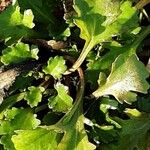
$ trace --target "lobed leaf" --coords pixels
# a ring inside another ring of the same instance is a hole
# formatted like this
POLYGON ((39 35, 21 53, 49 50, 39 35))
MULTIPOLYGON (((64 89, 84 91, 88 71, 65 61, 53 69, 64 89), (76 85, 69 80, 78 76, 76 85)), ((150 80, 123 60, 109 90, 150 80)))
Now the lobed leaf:
POLYGON ((34 130, 21 130, 16 132, 17 134, 18 135, 13 135, 12 140, 14 144, 16 150, 53 150, 51 149, 55 150, 57 147, 57 145, 60 140, 62 135, 61 134, 54 131, 50 131, 42 128, 38 128, 34 130))
POLYGON ((11 141, 12 135, 13 134, 6 134, 8 135, 3 135, 1 138, 0 142, 4 147, 5 150, 15 150, 15 148, 13 142, 11 141))
POLYGON ((1 30, 0 34, 0 38, 3 39, 14 41, 16 41, 23 37, 28 37, 32 35, 33 33, 34 32, 30 29, 34 27, 33 19, 34 17, 31 10, 29 9, 24 11, 24 14, 21 14, 20 12, 20 8, 17 3, 13 4, 10 6, 5 10, 1 13, 0 14, 0 30, 1 30))
POLYGON ((13 108, 10 110, 7 110, 5 113, 7 113, 7 111, 8 111, 9 114, 8 117, 6 116, 5 120, 1 120, 0 127, 0 133, 1 135, 6 134, 10 134, 14 132, 15 130, 24 129, 33 129, 37 127, 40 123, 40 122, 32 112, 30 109, 23 109, 13 108), (10 115, 14 117, 12 118, 10 118, 10 115), (11 113, 13 114, 10 114, 11 113))
POLYGON ((42 87, 36 87, 32 86, 28 88, 29 90, 26 94, 26 96, 24 98, 30 106, 31 108, 37 106, 40 101, 41 103, 42 97, 42 92, 44 92, 44 88, 42 87))
POLYGON ((60 79, 61 78, 63 73, 65 72, 67 68, 65 64, 65 61, 62 56, 57 56, 53 58, 52 57, 50 58, 49 59, 47 63, 47 66, 43 68, 43 72, 46 74, 50 74, 51 75, 56 79, 60 79))
POLYGON ((67 112, 72 106, 73 100, 68 94, 68 87, 63 85, 64 84, 58 83, 55 85, 55 89, 57 90, 57 96, 53 96, 48 99, 49 101, 48 106, 49 104, 49 108, 52 108, 53 111, 60 112, 67 112))
MULTIPOLYGON (((70 124, 68 121, 68 126, 63 137, 61 141, 58 145, 58 149, 66 150, 70 150, 70 148, 78 150, 94 150, 96 148, 95 145, 89 142, 88 139, 86 132, 84 128, 84 122, 83 124, 84 118, 82 114, 81 116, 79 116, 77 120, 71 120, 70 124)), ((77 117, 77 113, 74 117, 74 119, 77 117)))
POLYGON ((131 2, 127 1, 126 1, 122 3, 118 0, 114 1, 110 0, 94 0, 96 1, 88 0, 75 0, 74 3, 74 7, 78 15, 75 19, 75 24, 81 29, 81 33, 80 35, 87 43, 92 42, 93 42, 93 46, 100 42, 103 42, 112 36, 121 32, 125 31, 125 28, 126 30, 128 25, 128 29, 133 28, 138 25, 136 24, 138 20, 136 12, 136 9, 131 6, 131 2), (133 20, 135 21, 133 24, 133 20))
POLYGON ((126 110, 129 114, 130 112, 132 117, 129 118, 131 119, 126 120, 118 119, 120 118, 116 119, 122 127, 121 131, 119 133, 119 137, 120 137, 118 141, 111 144, 103 145, 101 145, 101 147, 103 150, 107 150, 111 149, 112 150, 121 149, 130 150, 137 149, 144 150, 148 148, 149 138, 150 132, 149 134, 150 126, 150 120, 149 122, 150 117, 149 114, 143 114, 139 112, 137 113, 140 115, 136 116, 132 116, 132 109, 126 109, 126 110))
POLYGON ((118 0, 114 1, 110 0, 94 0, 96 1, 88 0, 74 0, 74 6, 76 13, 77 11, 77 16, 74 20, 76 25, 80 28, 81 34, 80 32, 80 37, 85 40, 85 44, 83 49, 79 57, 75 63, 70 70, 71 71, 75 71, 82 63, 86 57, 89 52, 96 44, 104 42, 109 40, 110 41, 113 36, 116 35, 120 35, 121 33, 129 31, 129 33, 138 26, 138 18, 136 10, 133 6, 132 8, 132 3, 128 0, 121 2, 118 0), (134 24, 133 22, 134 19, 134 24))
POLYGON ((60 16, 61 12, 63 14, 62 10, 59 8, 63 5, 62 4, 61 0, 52 0, 54 1, 49 0, 45 1, 46 0, 32 0, 28 1, 24 0, 18 0, 19 6, 20 6, 22 11, 26 10, 27 9, 31 9, 33 12, 35 19, 37 25, 41 27, 39 31, 38 29, 38 32, 45 37, 45 35, 44 34, 52 36, 58 36, 65 31, 65 30, 67 26, 64 20, 62 15, 60 16), (60 12, 57 12, 58 11, 60 12))
POLYGON ((32 59, 30 58, 38 59, 37 52, 38 54, 38 48, 36 47, 31 47, 31 51, 28 44, 25 44, 21 42, 18 43, 14 45, 9 46, 5 49, 2 51, 1 62, 6 65, 19 63, 24 61, 27 60, 32 59))
POLYGON ((136 55, 132 55, 128 58, 124 60, 124 56, 123 54, 118 56, 112 66, 111 72, 107 79, 93 94, 96 98, 97 97, 108 95, 113 95, 118 101, 122 103, 124 101, 128 103, 132 103, 132 102, 136 101, 136 92, 146 93, 149 88, 149 85, 145 79, 149 76, 149 74, 146 70, 144 65, 138 60, 136 55))

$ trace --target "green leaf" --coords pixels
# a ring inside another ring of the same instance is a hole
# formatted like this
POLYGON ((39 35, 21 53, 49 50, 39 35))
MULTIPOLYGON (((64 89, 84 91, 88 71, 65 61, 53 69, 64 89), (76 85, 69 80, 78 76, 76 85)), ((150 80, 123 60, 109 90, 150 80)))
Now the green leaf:
POLYGON ((92 135, 93 140, 96 142, 104 143, 108 144, 108 143, 116 141, 118 139, 118 135, 117 130, 115 130, 114 126, 108 125, 110 126, 100 126, 96 124, 92 127, 92 130, 90 134, 91 137, 92 135))
POLYGON ((22 75, 21 75, 17 77, 14 84, 11 86, 9 90, 12 91, 21 90, 19 91, 23 90, 29 86, 31 86, 32 82, 34 79, 33 77, 22 75))
POLYGON ((80 82, 82 83, 78 92, 79 92, 77 96, 76 100, 71 110, 66 113, 61 120, 57 123, 56 122, 56 127, 57 127, 64 131, 64 135, 62 139, 58 145, 57 149, 68 150, 72 149, 79 150, 85 150, 83 149, 89 150, 93 150, 96 148, 95 145, 94 145, 88 141, 88 138, 86 132, 84 128, 84 119, 85 119, 82 113, 82 105, 83 95, 84 87, 84 83, 80 82))
POLYGON ((62 4, 61 0, 46 0, 48 1, 42 0, 32 0, 28 1, 24 0, 18 0, 19 6, 20 6, 22 11, 26 10, 27 9, 31 9, 33 12, 35 19, 36 22, 38 22, 38 26, 41 25, 40 31, 41 30, 46 34, 47 34, 47 30, 49 31, 49 35, 52 36, 57 36, 62 33, 66 29, 66 25, 64 20, 63 17, 64 16, 58 16, 60 15, 62 10, 61 9, 62 4), (58 11, 60 12, 57 12, 58 11))
POLYGON ((60 112, 67 112, 72 106, 73 100, 68 94, 68 87, 63 85, 64 84, 58 83, 55 85, 55 89, 57 90, 57 96, 53 96, 49 98, 49 102, 48 104, 50 109, 51 107, 53 111, 60 112))
POLYGON ((40 122, 37 118, 36 120, 36 116, 33 114, 31 109, 21 109, 14 108, 6 110, 5 115, 5 119, 3 120, 1 120, 0 127, 0 133, 1 135, 6 134, 10 134, 14 132, 15 130, 24 129, 33 129, 37 127, 40 123, 40 122), (7 113, 8 111, 8 115, 7 113))
POLYGON ((49 112, 43 117, 42 122, 46 125, 52 125, 58 122, 62 116, 62 113, 60 113, 49 111, 51 112, 49 112))
POLYGON ((57 144, 58 144, 62 136, 61 133, 58 133, 54 131, 50 131, 42 128, 38 128, 34 130, 24 130, 16 131, 17 135, 13 135, 12 140, 14 144, 16 150, 53 150, 51 149, 55 150, 57 148, 57 144))
POLYGON ((0 31, 1 29, 0 35, 0 39, 14 40, 16 41, 23 37, 27 37, 32 35, 33 33, 34 32, 30 29, 34 27, 33 19, 34 17, 31 10, 25 10, 23 16, 20 12, 20 7, 15 3, 10 6, 0 14, 0 31))
POLYGON ((144 97, 138 97, 137 105, 138 103, 138 109, 143 112, 143 111, 149 113, 150 113, 150 93, 149 93, 144 97))
POLYGON ((94 150, 96 148, 95 145, 94 145, 88 141, 88 138, 86 132, 84 128, 84 122, 83 124, 84 118, 84 116, 82 115, 78 116, 79 114, 78 110, 76 114, 75 112, 75 116, 73 116, 73 119, 68 122, 68 126, 67 127, 64 135, 61 141, 58 146, 58 149, 66 150, 70 150, 71 147, 71 149, 80 150, 94 150))
POLYGON ((10 134, 6 134, 8 135, 4 135, 2 136, 0 141, 2 145, 3 145, 5 150, 15 150, 15 148, 13 142, 11 141, 12 135, 10 134))
POLYGON ((66 150, 70 150, 70 146, 72 149, 79 150, 93 150, 96 148, 94 144, 93 144, 88 141, 88 137, 85 130, 84 125, 84 119, 85 119, 82 113, 82 103, 83 89, 82 85, 80 91, 81 92, 77 97, 76 101, 75 101, 74 105, 71 110, 66 113, 66 115, 55 125, 64 131, 64 135, 62 139, 58 145, 58 149, 66 150))
POLYGON ((71 69, 71 71, 73 71, 79 67, 82 63, 91 49, 97 44, 105 41, 111 39, 112 36, 122 34, 120 33, 126 32, 130 32, 130 30, 136 28, 138 24, 138 18, 136 10, 133 6, 132 8, 132 3, 129 1, 120 2, 119 0, 114 1, 110 0, 94 0, 96 1, 88 0, 74 0, 74 6, 76 13, 77 11, 77 17, 73 20, 75 20, 75 24, 81 29, 80 37, 85 40, 85 44, 81 54, 80 55, 78 59, 71 69))
POLYGON ((126 28, 127 30, 127 24, 129 29, 136 26, 138 21, 138 18, 136 13, 136 9, 131 6, 131 2, 127 1, 123 2, 125 3, 120 3, 119 0, 114 1, 108 0, 94 0, 96 1, 88 0, 75 0, 74 3, 74 7, 78 15, 78 17, 74 19, 76 24, 81 30, 81 38, 85 39, 87 43, 92 42, 93 46, 100 42, 102 42, 114 35, 124 31, 123 29, 126 28), (133 20, 135 21, 133 24, 133 20))
POLYGON ((116 121, 112 119, 109 113, 109 110, 113 110, 118 109, 118 102, 114 100, 106 98, 102 98, 100 102, 100 109, 105 115, 105 120, 110 124, 116 127, 117 128, 121 128, 121 127, 116 121))
POLYGON ((7 48, 2 51, 1 62, 6 65, 11 64, 13 64, 25 61, 25 60, 32 59, 30 58, 38 59, 37 52, 38 54, 38 48, 36 47, 31 47, 31 51, 28 44, 25 44, 21 42, 20 42, 15 45, 8 46, 7 48))
MULTIPOLYGON (((118 138, 118 141, 111 144, 112 143, 105 145, 101 145, 101 148, 104 150, 110 150, 108 149, 115 150, 122 150, 120 149, 129 150, 135 150, 133 149, 146 150, 148 147, 148 142, 147 144, 150 135, 148 131, 150 130, 150 118, 149 114, 142 114, 139 112, 142 115, 134 117, 136 116, 134 116, 127 120, 123 120, 118 118, 116 118, 116 120, 122 127, 121 131, 119 133, 120 138, 118 138)), ((128 111, 129 114, 130 110, 132 115, 132 110, 130 109, 126 111, 128 111)))
POLYGON ((136 96, 137 94, 133 92, 137 92, 146 93, 149 88, 149 85, 145 79, 149 76, 149 74, 146 70, 144 65, 138 60, 136 55, 132 55, 130 56, 126 59, 124 59, 124 55, 119 55, 116 59, 112 66, 111 72, 106 81, 105 84, 101 85, 100 86, 93 94, 96 98, 97 97, 108 95, 113 95, 118 101, 122 103, 124 101, 128 103, 132 103, 132 102, 136 101, 136 96))
POLYGON ((126 52, 128 49, 128 47, 126 46, 123 47, 122 45, 114 41, 113 41, 110 43, 104 44, 103 46, 104 50, 108 49, 111 51, 107 51, 107 53, 105 55, 101 56, 98 58, 96 58, 96 55, 92 52, 90 52, 88 57, 85 59, 88 61, 87 66, 86 73, 86 77, 87 81, 91 83, 92 85, 92 86, 96 87, 97 85, 96 81, 98 80, 99 74, 102 71, 106 71, 110 70, 112 63, 115 61, 116 57, 122 53, 126 52))
POLYGON ((50 58, 49 59, 46 67, 43 68, 43 72, 46 74, 50 74, 51 75, 56 79, 60 79, 61 78, 63 73, 65 72, 67 68, 65 64, 65 61, 62 56, 57 56, 53 58, 52 57, 50 58))
POLYGON ((26 95, 24 98, 26 101, 27 99, 27 102, 30 106, 31 108, 37 106, 40 101, 41 103, 42 97, 42 92, 44 92, 44 88, 42 87, 36 87, 32 86, 27 89, 29 89, 29 93, 28 91, 26 95))

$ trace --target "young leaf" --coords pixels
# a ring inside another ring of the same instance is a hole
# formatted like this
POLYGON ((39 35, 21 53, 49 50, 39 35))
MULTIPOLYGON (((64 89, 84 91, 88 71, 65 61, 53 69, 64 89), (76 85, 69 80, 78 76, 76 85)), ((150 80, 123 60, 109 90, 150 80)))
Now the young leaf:
POLYGON ((25 61, 25 60, 32 59, 30 58, 38 59, 37 52, 38 54, 38 48, 36 47, 31 47, 31 51, 28 44, 25 44, 21 42, 20 42, 15 45, 8 46, 7 48, 2 51, 1 62, 6 65, 13 64, 25 61))
POLYGON ((51 107, 53 111, 62 112, 67 112, 72 106, 73 100, 68 94, 68 87, 63 85, 64 84, 58 83, 55 85, 55 89, 57 90, 57 96, 53 96, 49 98, 49 104, 48 102, 50 109, 51 107))
MULTIPOLYGON (((139 112, 137 112, 141 115, 134 117, 136 116, 133 116, 129 119, 128 120, 124 120, 117 118, 116 119, 118 122, 122 127, 121 131, 119 133, 120 138, 118 138, 118 141, 110 144, 105 145, 101 145, 102 150, 110 150, 108 149, 115 150, 120 150, 122 149, 127 150, 131 150, 135 149, 144 150, 148 148, 148 141, 150 126, 150 118, 149 114, 142 114, 139 112)), ((132 114, 132 109, 131 111, 130 108, 127 112, 132 114), (131 112, 129 112, 130 110, 131 112)))
MULTIPOLYGON (((8 117, 6 116, 5 120, 1 120, 0 129, 0 133, 1 135, 6 134, 10 134, 14 132, 15 130, 24 129, 33 129, 37 127, 40 123, 40 122, 32 112, 30 109, 21 109, 13 108, 10 110, 8 110, 8 117)), ((7 114, 7 111, 4 113, 7 114)))
POLYGON ((115 61, 112 65, 112 69, 110 74, 107 79, 105 83, 98 88, 93 94, 96 98, 97 97, 108 95, 113 95, 118 101, 122 103, 124 101, 128 103, 132 103, 132 102, 136 101, 136 93, 134 93, 131 91, 137 92, 146 93, 149 88, 149 85, 145 79, 149 76, 149 74, 146 70, 144 65, 138 60, 136 55, 131 55, 124 63, 124 55, 119 55, 115 61))
POLYGON ((23 37, 25 37, 29 36, 33 34, 33 31, 30 29, 34 27, 33 19, 34 17, 31 10, 26 10, 23 15, 20 12, 20 7, 15 3, 10 6, 0 14, 0 31, 1 29, 0 35, 0 39, 16 40, 14 41, 16 41, 23 37))
POLYGON ((75 70, 79 67, 86 57, 89 51, 97 44, 105 41, 109 39, 111 39, 112 36, 117 35, 128 30, 130 33, 130 30, 135 28, 136 26, 137 28, 138 17, 136 11, 137 10, 130 5, 132 5, 130 1, 125 1, 122 3, 117 0, 116 1, 108 0, 94 0, 96 1, 88 0, 74 0, 74 6, 76 13, 77 11, 77 16, 75 19, 75 24, 80 28, 81 32, 80 37, 85 40, 85 44, 81 54, 76 62, 70 70, 70 71, 74 71, 75 70))
POLYGON ((65 61, 62 56, 57 56, 53 58, 52 57, 50 58, 49 59, 46 67, 43 68, 43 72, 46 74, 50 74, 51 75, 56 79, 60 79, 61 78, 63 73, 65 72, 67 68, 65 64, 65 61))
POLYGON ((58 133, 54 131, 50 131, 42 128, 38 128, 34 130, 24 130, 16 131, 17 135, 13 135, 12 140, 14 144, 16 150, 53 150, 51 149, 55 150, 57 147, 57 145, 61 139, 62 136, 61 133, 58 133))
POLYGON ((40 101, 41 103, 42 97, 42 92, 44 92, 44 88, 42 87, 36 87, 32 86, 27 89, 29 89, 29 93, 28 91, 26 95, 24 98, 26 101, 27 99, 27 102, 30 106, 31 108, 37 106, 40 101))

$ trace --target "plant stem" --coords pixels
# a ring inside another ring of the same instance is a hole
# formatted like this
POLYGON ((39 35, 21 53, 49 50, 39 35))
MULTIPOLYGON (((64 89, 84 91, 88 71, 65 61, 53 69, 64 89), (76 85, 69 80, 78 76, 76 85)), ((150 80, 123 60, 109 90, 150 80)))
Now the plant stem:
POLYGON ((138 9, 141 9, 149 3, 150 3, 150 0, 141 0, 134 6, 138 9))
POLYGON ((145 38, 146 37, 150 34, 150 25, 146 27, 138 36, 133 43, 130 48, 132 50, 130 51, 135 53, 138 47, 145 38))
POLYGON ((72 72, 76 71, 80 66, 83 62, 90 51, 93 47, 93 44, 92 43, 94 42, 90 41, 89 43, 85 44, 85 45, 80 55, 76 61, 73 65, 69 70, 65 72, 65 75, 70 74, 72 72))
POLYGON ((84 89, 85 84, 84 81, 84 75, 82 69, 79 67, 77 70, 79 74, 80 80, 80 87, 79 85, 78 90, 75 102, 71 110, 67 113, 65 115, 56 125, 57 127, 65 129, 63 128, 67 128, 67 124, 70 124, 72 122, 77 122, 75 121, 71 121, 73 118, 73 120, 77 120, 78 118, 82 113, 82 101, 83 103, 82 99, 83 101, 82 97, 83 99, 84 89))

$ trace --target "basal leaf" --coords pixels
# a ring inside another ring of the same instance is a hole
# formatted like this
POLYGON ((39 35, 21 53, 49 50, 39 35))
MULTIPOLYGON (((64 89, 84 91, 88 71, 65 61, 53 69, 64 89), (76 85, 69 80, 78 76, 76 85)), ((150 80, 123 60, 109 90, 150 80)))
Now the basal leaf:
POLYGON ((23 61, 31 59, 31 58, 38 59, 37 52, 38 54, 38 48, 36 47, 31 47, 31 51, 28 44, 25 44, 21 42, 20 42, 15 45, 8 46, 7 48, 2 51, 1 62, 6 65, 11 64, 20 63, 18 62, 23 62, 23 61))
POLYGON ((68 87, 63 85, 64 84, 58 83, 55 85, 55 89, 57 90, 57 96, 53 96, 49 98, 49 104, 48 102, 50 109, 51 107, 53 111, 60 112, 67 112, 72 106, 73 100, 68 94, 68 87))
POLYGON ((43 72, 46 74, 50 74, 51 75, 56 79, 60 79, 61 78, 63 73, 65 72, 67 68, 65 64, 65 59, 64 61, 63 57, 59 56, 57 56, 53 58, 51 57, 48 61, 47 66, 43 68, 43 72))
POLYGON ((24 11, 24 14, 21 14, 20 11, 20 7, 15 3, 10 6, 0 14, 0 30, 1 30, 0 34, 0 38, 3 39, 12 40, 16 41, 23 37, 27 37, 33 34, 33 31, 30 29, 34 27, 33 19, 34 17, 31 10, 28 10, 30 9, 24 11))
POLYGON ((42 97, 42 92, 44 92, 44 88, 42 87, 36 87, 32 86, 28 88, 29 90, 29 92, 27 92, 26 96, 23 98, 28 101, 26 102, 32 107, 37 106, 40 101, 41 103, 42 97))
POLYGON ((145 79, 149 76, 149 74, 146 70, 144 65, 138 60, 136 55, 132 55, 128 57, 124 63, 124 55, 119 55, 115 61, 112 65, 112 68, 111 72, 106 81, 105 84, 101 85, 100 86, 93 94, 96 98, 97 97, 108 95, 113 95, 118 101, 122 103, 124 101, 128 103, 132 103, 132 102, 136 101, 136 92, 146 93, 149 88, 149 85, 145 79))
POLYGON ((94 0, 96 1, 88 0, 74 0, 74 6, 75 10, 77 13, 77 17, 74 19, 75 23, 80 29, 81 30, 80 37, 85 40, 85 44, 81 54, 80 55, 80 56, 76 62, 70 70, 71 71, 73 71, 77 69, 81 64, 84 60, 88 53, 96 44, 107 41, 107 40, 112 38, 112 36, 121 34, 127 30, 130 31, 130 29, 135 29, 133 28, 137 27, 138 17, 136 11, 136 9, 132 6, 131 2, 127 0, 123 2, 121 2, 118 0, 114 1, 110 0, 94 0))
MULTIPOLYGON (((40 122, 32 112, 30 109, 21 109, 13 108, 10 110, 8 110, 8 116, 5 117, 5 120, 1 120, 0 127, 0 133, 1 135, 6 134, 10 134, 14 132, 15 130, 24 129, 33 129, 37 127, 40 123, 40 122)), ((7 112, 6 110, 5 115, 7 112)))
POLYGON ((21 130, 16 132, 17 134, 18 135, 13 135, 12 140, 14 144, 16 150, 53 150, 51 149, 55 150, 57 148, 57 144, 58 144, 62 136, 61 133, 58 133, 54 131, 50 131, 45 129, 39 128, 38 128, 34 130, 21 130))

